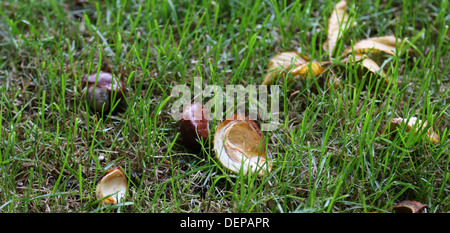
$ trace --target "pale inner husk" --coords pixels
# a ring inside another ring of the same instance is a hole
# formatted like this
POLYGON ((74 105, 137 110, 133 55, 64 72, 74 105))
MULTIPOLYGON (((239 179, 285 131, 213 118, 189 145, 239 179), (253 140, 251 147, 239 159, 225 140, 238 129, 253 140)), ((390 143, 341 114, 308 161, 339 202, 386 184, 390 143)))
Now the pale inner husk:
POLYGON ((222 165, 237 173, 242 169, 244 174, 247 174, 249 171, 253 173, 264 174, 265 170, 270 169, 271 166, 267 164, 267 154, 262 144, 260 135, 258 133, 247 121, 232 121, 226 126, 221 128, 217 135, 215 143, 218 149, 218 157, 222 165))
POLYGON ((115 171, 105 176, 98 185, 97 190, 97 194, 98 198, 102 198, 107 197, 103 201, 103 203, 108 204, 116 204, 120 202, 124 199, 127 189, 127 182, 122 172, 118 171, 115 171), (112 195, 109 197, 106 196, 112 195))

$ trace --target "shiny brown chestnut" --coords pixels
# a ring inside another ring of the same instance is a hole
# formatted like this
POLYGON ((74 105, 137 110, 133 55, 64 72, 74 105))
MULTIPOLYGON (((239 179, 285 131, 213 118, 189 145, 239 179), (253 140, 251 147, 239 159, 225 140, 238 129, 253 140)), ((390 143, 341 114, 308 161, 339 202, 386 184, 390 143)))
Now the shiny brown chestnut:
POLYGON ((86 99, 90 108, 95 111, 100 112, 108 112, 111 108, 117 102, 115 101, 111 101, 113 98, 118 101, 125 102, 125 97, 127 93, 127 90, 125 86, 125 82, 119 78, 114 76, 110 73, 100 71, 97 79, 97 73, 84 77, 81 84, 83 89, 87 87, 86 99))
POLYGON ((209 123, 207 119, 207 115, 208 113, 206 109, 200 104, 194 102, 186 107, 183 111, 182 116, 183 116, 180 122, 180 129, 182 138, 185 145, 193 150, 197 150, 201 149, 201 145, 200 141, 207 142, 209 133, 209 123))

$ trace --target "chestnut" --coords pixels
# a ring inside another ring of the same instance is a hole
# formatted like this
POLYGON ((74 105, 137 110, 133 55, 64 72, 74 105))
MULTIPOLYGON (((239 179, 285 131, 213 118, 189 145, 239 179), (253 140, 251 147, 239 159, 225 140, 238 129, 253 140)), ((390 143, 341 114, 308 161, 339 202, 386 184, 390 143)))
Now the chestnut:
POLYGON ((86 87, 87 88, 86 99, 90 108, 95 111, 100 112, 108 112, 111 108, 116 102, 112 98, 121 102, 125 102, 125 97, 127 90, 125 87, 125 82, 117 77, 114 76, 110 73, 100 71, 97 79, 97 73, 84 77, 81 84, 83 89, 86 87))
POLYGON ((193 150, 197 150, 201 149, 200 141, 204 142, 208 142, 209 128, 209 123, 206 117, 208 113, 206 109, 200 104, 194 102, 186 107, 183 111, 182 116, 183 116, 180 122, 180 129, 182 138, 185 145, 193 150))

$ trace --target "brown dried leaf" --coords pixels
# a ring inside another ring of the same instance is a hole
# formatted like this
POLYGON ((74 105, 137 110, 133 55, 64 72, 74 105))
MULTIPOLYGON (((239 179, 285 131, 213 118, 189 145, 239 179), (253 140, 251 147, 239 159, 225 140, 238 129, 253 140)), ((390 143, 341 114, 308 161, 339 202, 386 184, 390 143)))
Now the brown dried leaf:
POLYGON ((318 62, 309 62, 296 67, 291 71, 292 75, 296 76, 299 75, 305 77, 310 75, 311 74, 314 76, 316 76, 323 73, 325 70, 325 68, 321 66, 318 62))
POLYGON ((393 209, 395 213, 421 213, 424 209, 428 207, 428 206, 416 201, 412 201, 406 200, 407 201, 403 201, 393 206, 393 209))
MULTIPOLYGON (((406 126, 406 131, 408 132, 414 129, 416 133, 427 128, 427 121, 422 122, 421 120, 416 117, 412 117, 408 119, 404 119, 400 117, 399 117, 391 120, 391 121, 387 126, 388 133, 394 131, 400 127, 407 125, 406 126)), ((431 141, 434 145, 435 144, 439 143, 439 138, 438 134, 434 132, 434 130, 430 127, 427 132, 427 139, 431 141)))
POLYGON ((385 73, 376 62, 371 59, 366 56, 368 55, 360 54, 356 54, 353 56, 349 56, 341 60, 344 63, 352 63, 350 64, 362 63, 360 64, 371 72, 375 74, 378 74, 384 78, 387 84, 389 81, 390 80, 386 78, 386 74, 385 73))
POLYGON ((331 59, 335 46, 337 42, 349 25, 348 22, 348 14, 346 10, 347 8, 347 0, 342 0, 336 4, 330 17, 328 23, 327 39, 323 45, 325 51, 328 51, 330 59, 331 59))
POLYGON ((343 55, 346 55, 353 52, 358 53, 366 53, 370 52, 377 53, 383 52, 387 53, 391 55, 395 55, 396 53, 396 47, 400 47, 402 42, 400 39, 396 39, 395 36, 391 35, 392 36, 376 37, 370 38, 359 41, 352 46, 354 47, 348 47, 348 48, 344 50, 343 55))
POLYGON ((269 85, 275 77, 281 73, 289 73, 295 76, 301 76, 306 77, 310 75, 316 76, 324 72, 326 70, 318 62, 310 61, 308 57, 296 52, 292 52, 288 51, 277 54, 269 60, 268 68, 267 69, 267 73, 264 78, 262 85, 269 85))
POLYGON ((328 88, 332 86, 335 88, 342 88, 343 86, 343 84, 340 78, 338 78, 332 73, 331 72, 330 77, 327 83, 326 84, 328 88))

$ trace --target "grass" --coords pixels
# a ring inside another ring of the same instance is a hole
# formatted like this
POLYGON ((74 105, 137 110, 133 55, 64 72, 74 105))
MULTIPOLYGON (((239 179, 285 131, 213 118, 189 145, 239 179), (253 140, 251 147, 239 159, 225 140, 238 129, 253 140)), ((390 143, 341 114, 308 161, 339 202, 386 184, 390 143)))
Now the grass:
MULTIPOLYGON (((390 212, 393 205, 403 200, 416 200, 428 206, 427 212, 450 212, 449 133, 449 22, 448 1, 359 1, 350 4, 350 12, 359 22, 340 42, 339 49, 364 38, 394 34, 401 38, 410 38, 412 49, 401 55, 388 58, 383 66, 391 81, 389 88, 381 87, 378 77, 368 74, 361 77, 353 67, 342 68, 335 74, 344 80, 343 89, 314 88, 315 82, 285 82, 279 79, 280 93, 281 126, 276 131, 266 132, 267 141, 274 154, 273 173, 262 177, 244 176, 227 172, 213 159, 214 153, 208 146, 200 153, 192 153, 182 144, 177 122, 169 114, 174 99, 170 97, 173 86, 186 83, 192 88, 194 77, 201 77, 205 85, 261 84, 269 58, 282 51, 295 50, 320 61, 329 59, 321 45, 326 39, 327 21, 335 1, 136 1, 90 1, 46 1, 0 1, 0 126, 0 212, 306 212, 337 212, 341 213, 390 212), (100 70, 109 71, 126 78, 130 93, 126 111, 104 116, 95 115, 87 108, 80 85, 83 76, 100 70), (95 187, 99 178, 108 170, 120 165, 128 175, 130 187, 126 202, 117 205, 103 207, 95 196, 95 187), (404 133, 391 137, 381 134, 384 124, 394 117, 409 117, 414 115, 429 122, 441 139, 436 146, 425 140, 425 133, 404 133)), ((215 121, 210 123, 212 130, 219 122, 215 121)))

